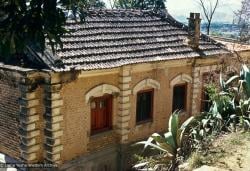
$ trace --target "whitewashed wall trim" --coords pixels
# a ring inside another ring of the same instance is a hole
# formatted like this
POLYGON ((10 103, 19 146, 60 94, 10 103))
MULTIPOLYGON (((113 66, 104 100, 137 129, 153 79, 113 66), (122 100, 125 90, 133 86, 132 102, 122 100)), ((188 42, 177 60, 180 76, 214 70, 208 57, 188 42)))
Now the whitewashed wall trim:
POLYGON ((86 103, 88 103, 91 97, 97 97, 105 95, 103 94, 108 94, 119 93, 120 91, 120 89, 112 85, 108 84, 102 84, 100 85, 95 87, 90 90, 86 93, 85 98, 86 103))
POLYGON ((171 87, 179 83, 184 82, 192 83, 192 77, 186 74, 181 74, 175 77, 175 78, 171 80, 170 85, 171 87))
POLYGON ((136 95, 138 91, 139 91, 147 87, 151 87, 156 89, 160 89, 160 83, 158 81, 151 79, 145 79, 141 81, 134 86, 133 90, 133 94, 136 95))

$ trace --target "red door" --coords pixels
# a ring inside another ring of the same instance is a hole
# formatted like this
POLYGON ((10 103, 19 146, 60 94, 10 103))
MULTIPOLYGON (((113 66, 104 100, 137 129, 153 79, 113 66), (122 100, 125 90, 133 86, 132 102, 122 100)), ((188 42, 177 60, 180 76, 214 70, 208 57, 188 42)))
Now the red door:
POLYGON ((94 98, 92 102, 91 103, 91 133, 94 134, 98 132, 104 131, 111 128, 111 124, 112 108, 112 96, 110 95, 106 95, 108 96, 97 97, 99 98, 94 98))

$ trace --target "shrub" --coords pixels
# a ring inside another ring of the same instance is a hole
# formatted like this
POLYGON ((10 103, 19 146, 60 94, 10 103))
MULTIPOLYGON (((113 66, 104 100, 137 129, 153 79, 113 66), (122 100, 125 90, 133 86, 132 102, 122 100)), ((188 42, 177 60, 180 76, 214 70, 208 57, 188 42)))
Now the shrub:
POLYGON ((169 168, 173 171, 178 163, 179 158, 183 156, 183 150, 184 142, 188 136, 186 136, 187 131, 190 124, 194 118, 195 117, 191 117, 188 119, 180 126, 179 116, 179 112, 174 112, 169 119, 169 129, 168 127, 169 132, 166 132, 163 136, 157 133, 152 134, 148 139, 147 141, 142 141, 135 144, 143 144, 145 149, 149 147, 160 152, 159 155, 154 156, 157 158, 157 162, 153 163, 149 161, 145 162, 141 162, 138 164, 133 167, 137 169, 144 167, 151 167, 149 166, 153 164, 153 166, 155 169, 164 167, 168 167, 168 164, 170 164, 169 168))

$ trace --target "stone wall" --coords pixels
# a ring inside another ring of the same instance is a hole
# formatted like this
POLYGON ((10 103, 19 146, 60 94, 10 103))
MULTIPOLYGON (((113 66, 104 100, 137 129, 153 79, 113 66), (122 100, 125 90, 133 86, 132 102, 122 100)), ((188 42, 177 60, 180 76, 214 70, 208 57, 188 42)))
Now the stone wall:
POLYGON ((20 113, 19 111, 20 121, 19 134, 21 141, 20 146, 21 154, 21 158, 23 162, 28 163, 35 163, 43 161, 44 157, 43 150, 44 150, 43 146, 44 136, 44 121, 43 116, 44 112, 43 97, 43 87, 36 84, 31 84, 32 81, 26 78, 25 81, 20 82, 19 87, 21 94, 19 101, 20 113))
POLYGON ((14 158, 19 159, 20 157, 20 151, 19 147, 20 141, 18 133, 19 127, 19 103, 18 101, 21 93, 20 92, 18 87, 18 83, 15 82, 15 80, 10 80, 8 76, 4 75, 0 75, 0 152, 8 155, 14 158))

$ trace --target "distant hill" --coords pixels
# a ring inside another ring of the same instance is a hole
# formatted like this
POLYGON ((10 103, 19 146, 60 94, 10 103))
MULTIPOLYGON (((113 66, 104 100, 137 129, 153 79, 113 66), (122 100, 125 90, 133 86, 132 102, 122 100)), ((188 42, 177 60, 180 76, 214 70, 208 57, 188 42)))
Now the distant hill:
MULTIPOLYGON (((218 23, 218 22, 216 23, 212 23, 211 26, 210 31, 211 35, 218 36, 220 36, 228 38, 237 38, 239 33, 239 29, 238 25, 234 24, 222 23, 218 23)), ((206 33, 206 23, 203 23, 201 26, 201 31, 204 33, 206 33)))

